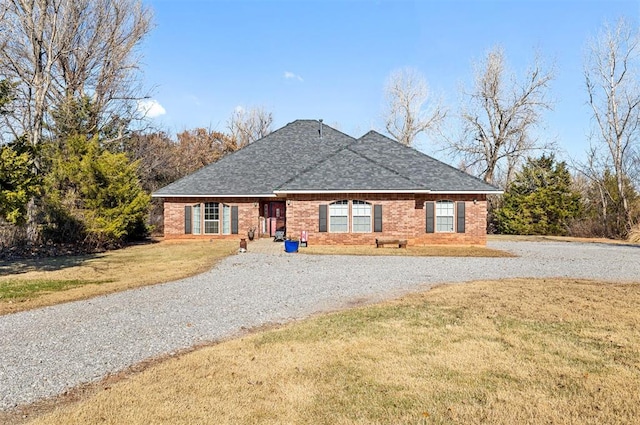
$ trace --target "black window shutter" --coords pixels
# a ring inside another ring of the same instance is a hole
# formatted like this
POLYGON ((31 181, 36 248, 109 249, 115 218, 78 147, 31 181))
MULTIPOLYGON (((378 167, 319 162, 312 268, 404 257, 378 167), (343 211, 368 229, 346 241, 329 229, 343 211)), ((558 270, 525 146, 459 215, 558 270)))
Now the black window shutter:
POLYGON ((191 234, 192 232, 192 207, 190 206, 185 206, 185 215, 184 220, 185 230, 185 234, 191 234))
POLYGON ((327 205, 320 205, 319 208, 319 232, 327 232, 327 205))
POLYGON ((465 233, 465 202, 457 202, 457 233, 465 233))
POLYGON ((374 232, 382 232, 382 205, 374 205, 374 232))
POLYGON ((434 233, 434 215, 435 203, 430 201, 426 203, 426 233, 434 233))
POLYGON ((231 233, 234 234, 238 234, 238 206, 231 206, 231 233))

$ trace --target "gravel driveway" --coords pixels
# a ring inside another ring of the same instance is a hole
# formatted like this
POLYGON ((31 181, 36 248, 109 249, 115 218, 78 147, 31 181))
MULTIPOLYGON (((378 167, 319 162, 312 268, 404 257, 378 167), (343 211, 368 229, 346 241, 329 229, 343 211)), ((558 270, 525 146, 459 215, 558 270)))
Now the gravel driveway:
POLYGON ((489 247, 515 252, 519 258, 459 258, 330 256, 247 254, 230 256, 207 273, 180 281, 0 317, 0 411, 58 394, 79 384, 96 380, 149 358, 237 334, 241 329, 306 317, 313 313, 351 305, 355 302, 371 302, 413 291, 426 289, 437 283, 513 277, 570 277, 630 281, 640 281, 640 247, 558 242, 490 242, 489 247))

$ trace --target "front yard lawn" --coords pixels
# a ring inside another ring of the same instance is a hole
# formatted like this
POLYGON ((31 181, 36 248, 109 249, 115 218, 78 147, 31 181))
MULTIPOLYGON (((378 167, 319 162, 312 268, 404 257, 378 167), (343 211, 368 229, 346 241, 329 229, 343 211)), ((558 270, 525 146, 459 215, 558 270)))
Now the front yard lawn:
POLYGON ((79 257, 64 257, 5 262, 0 262, 0 314, 4 314, 96 296, 148 285, 167 282, 191 276, 208 270, 219 260, 234 252, 238 243, 234 241, 205 241, 186 240, 182 241, 165 241, 138 245, 104 253, 79 257))
POLYGON ((98 383, 78 395, 80 401, 60 402, 55 411, 36 419, 32 424, 193 424, 197 423, 238 424, 284 423, 307 424, 375 424, 398 423, 427 424, 474 423, 505 424, 539 424, 560 423, 593 424, 635 423, 640 415, 640 334, 637 327, 640 322, 640 284, 623 284, 563 279, 514 279, 439 286, 429 291, 376 305, 320 316, 272 330, 221 343, 151 365, 142 372, 98 383))

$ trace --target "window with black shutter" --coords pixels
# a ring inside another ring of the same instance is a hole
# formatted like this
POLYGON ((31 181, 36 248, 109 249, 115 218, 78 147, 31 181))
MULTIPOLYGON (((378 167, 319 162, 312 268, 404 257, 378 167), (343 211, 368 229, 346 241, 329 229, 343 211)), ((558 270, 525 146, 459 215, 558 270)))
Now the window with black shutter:
POLYGON ((327 205, 320 205, 319 208, 319 232, 327 232, 327 205))
POLYGON ((234 234, 238 234, 238 206, 231 206, 231 233, 234 234))
POLYGON ((382 224, 382 205, 374 205, 374 232, 381 232, 383 231, 382 224))
POLYGON ((465 233, 465 202, 457 202, 457 233, 465 233))
POLYGON ((426 214, 426 233, 434 233, 435 229, 434 223, 435 219, 435 203, 430 201, 428 201, 425 206, 426 214))
POLYGON ((190 206, 185 206, 184 211, 185 211, 184 220, 185 234, 191 234, 192 232, 192 207, 190 206))

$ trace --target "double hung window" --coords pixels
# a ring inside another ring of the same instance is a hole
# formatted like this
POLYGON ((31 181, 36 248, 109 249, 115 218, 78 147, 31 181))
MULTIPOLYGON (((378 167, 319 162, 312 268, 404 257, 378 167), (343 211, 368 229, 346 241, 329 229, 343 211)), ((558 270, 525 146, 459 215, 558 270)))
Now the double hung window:
POLYGON ((453 201, 436 201, 436 232, 454 232, 454 224, 455 210, 453 201))
POLYGON ((345 200, 344 200, 334 202, 329 205, 329 231, 337 233, 348 232, 349 201, 345 200))
POLYGON ((364 201, 356 200, 352 200, 352 231, 355 233, 362 233, 371 232, 371 204, 364 201))
POLYGON ((204 234, 220 234, 220 218, 219 203, 215 202, 210 203, 204 203, 204 234))

